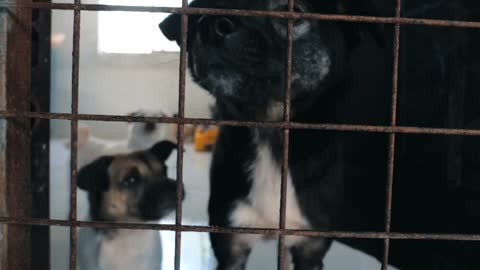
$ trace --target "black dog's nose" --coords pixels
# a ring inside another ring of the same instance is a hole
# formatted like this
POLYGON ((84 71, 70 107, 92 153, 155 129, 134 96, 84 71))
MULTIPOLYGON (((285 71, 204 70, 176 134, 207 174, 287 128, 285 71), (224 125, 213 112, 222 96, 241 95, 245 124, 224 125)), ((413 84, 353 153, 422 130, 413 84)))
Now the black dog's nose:
POLYGON ((225 37, 235 32, 236 31, 236 27, 235 23, 231 20, 225 17, 221 17, 216 19, 215 18, 213 25, 213 29, 215 33, 218 37, 225 37))

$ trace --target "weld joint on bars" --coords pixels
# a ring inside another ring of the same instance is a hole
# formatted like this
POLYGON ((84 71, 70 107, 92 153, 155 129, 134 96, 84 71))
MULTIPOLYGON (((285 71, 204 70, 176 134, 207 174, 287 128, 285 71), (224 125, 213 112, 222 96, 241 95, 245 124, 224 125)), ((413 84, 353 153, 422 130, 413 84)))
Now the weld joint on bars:
POLYGON ((480 21, 443 20, 441 19, 429 19, 402 17, 383 17, 354 15, 332 14, 308 13, 303 13, 284 11, 271 11, 249 10, 228 9, 206 8, 195 8, 189 7, 185 8, 177 7, 134 6, 109 5, 91 4, 43 3, 39 2, 27 3, 17 3, 10 1, 0 2, 0 8, 28 8, 49 9, 72 10, 101 11, 124 11, 147 12, 158 12, 182 14, 193 15, 221 15, 244 16, 258 16, 289 19, 312 19, 334 21, 340 21, 389 24, 406 24, 435 26, 452 27, 475 28, 480 28, 480 21))

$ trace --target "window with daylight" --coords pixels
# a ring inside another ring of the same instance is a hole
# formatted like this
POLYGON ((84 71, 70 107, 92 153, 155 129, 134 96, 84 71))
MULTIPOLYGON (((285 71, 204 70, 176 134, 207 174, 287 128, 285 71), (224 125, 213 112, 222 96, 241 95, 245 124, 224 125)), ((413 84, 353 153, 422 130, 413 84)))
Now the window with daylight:
MULTIPOLYGON (((170 15, 166 13, 126 12, 128 11, 108 12, 98 12, 98 52, 106 54, 149 54, 162 51, 171 52, 179 52, 180 49, 176 42, 172 42, 165 38, 160 32, 158 28, 158 23, 170 15)), ((181 1, 136 0, 99 0, 99 4, 111 5, 144 6, 181 7, 181 1)))

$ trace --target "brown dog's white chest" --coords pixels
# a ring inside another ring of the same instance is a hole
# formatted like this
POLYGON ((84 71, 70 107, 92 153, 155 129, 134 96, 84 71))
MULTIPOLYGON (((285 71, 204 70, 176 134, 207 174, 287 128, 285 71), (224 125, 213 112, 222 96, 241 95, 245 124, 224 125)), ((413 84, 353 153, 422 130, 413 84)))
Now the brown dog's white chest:
POLYGON ((130 270, 134 269, 149 270, 158 269, 160 262, 161 250, 158 250, 158 245, 159 237, 158 232, 154 231, 123 230, 119 230, 113 238, 105 238, 101 241, 99 249, 99 261, 100 269, 105 270, 109 269, 122 270, 130 270))

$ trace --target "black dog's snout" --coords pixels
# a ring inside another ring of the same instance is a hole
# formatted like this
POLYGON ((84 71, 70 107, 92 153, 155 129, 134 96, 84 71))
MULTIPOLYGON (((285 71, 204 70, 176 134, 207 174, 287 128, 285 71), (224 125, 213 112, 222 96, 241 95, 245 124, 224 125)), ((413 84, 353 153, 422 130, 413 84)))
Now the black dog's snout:
POLYGON ((235 32, 236 32, 237 27, 235 23, 231 20, 225 17, 215 18, 213 25, 212 23, 213 30, 216 35, 221 38, 225 37, 235 32))

